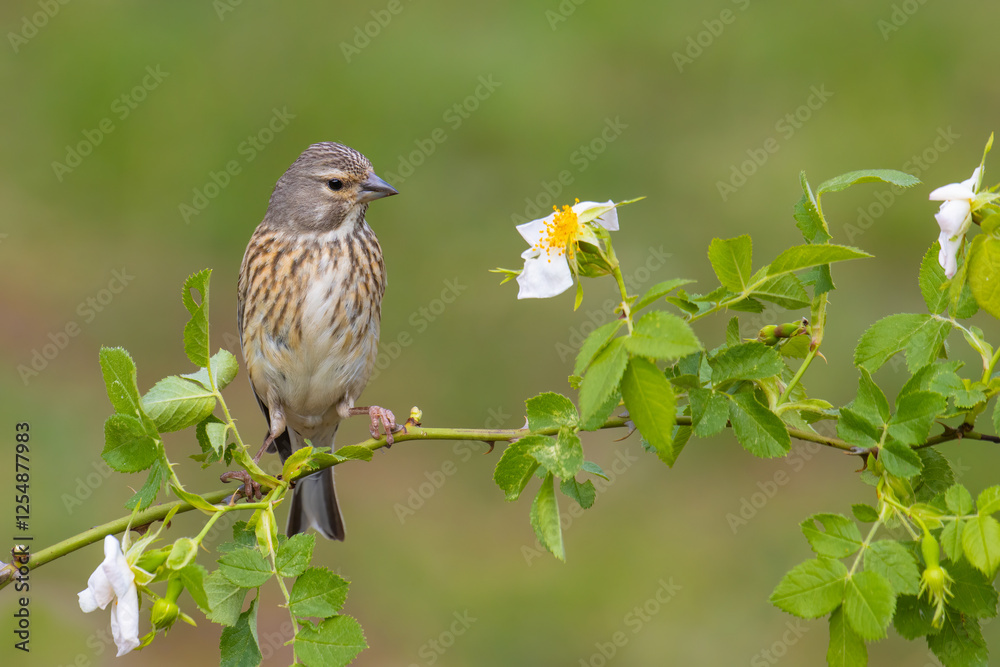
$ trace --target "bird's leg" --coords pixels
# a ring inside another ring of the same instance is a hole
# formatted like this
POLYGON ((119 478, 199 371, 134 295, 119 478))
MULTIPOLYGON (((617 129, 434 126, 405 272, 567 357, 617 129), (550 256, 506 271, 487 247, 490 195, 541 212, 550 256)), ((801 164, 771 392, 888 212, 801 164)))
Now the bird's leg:
POLYGON ((238 470, 234 471, 228 471, 220 475, 220 481, 227 483, 233 478, 242 482, 241 487, 229 497, 228 502, 229 507, 234 505, 240 495, 250 501, 259 500, 262 496, 259 484, 252 480, 248 472, 244 470, 238 470))
POLYGON ((286 430, 286 424, 284 414, 280 404, 275 401, 269 408, 270 420, 270 429, 269 433, 260 449, 253 458, 253 462, 257 464, 265 451, 275 452, 274 440, 286 430))
POLYGON ((396 424, 394 415, 390 410, 377 406, 371 406, 369 407, 351 407, 348 411, 348 416, 353 416, 367 414, 370 419, 370 433, 373 438, 378 439, 382 437, 380 430, 380 423, 385 432, 386 442, 390 447, 393 443, 392 433, 400 428, 396 424))

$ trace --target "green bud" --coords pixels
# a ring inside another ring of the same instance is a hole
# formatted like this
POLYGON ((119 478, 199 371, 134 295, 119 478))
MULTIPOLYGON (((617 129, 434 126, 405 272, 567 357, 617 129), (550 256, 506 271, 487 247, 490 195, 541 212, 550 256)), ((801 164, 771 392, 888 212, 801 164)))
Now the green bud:
POLYGON ((180 613, 180 609, 176 603, 165 598, 161 598, 154 603, 151 614, 151 621, 154 627, 158 629, 168 629, 174 624, 180 613))
POLYGON ((577 243, 577 247, 572 257, 575 264, 575 272, 578 276, 594 278, 612 274, 619 264, 607 255, 599 245, 595 245, 581 241, 577 243))
POLYGON ((931 533, 925 531, 921 544, 921 548, 925 564, 927 565, 927 568, 937 568, 939 565, 939 559, 940 553, 938 541, 931 533))
POLYGON ((777 328, 776 325, 768 325, 759 330, 758 336, 758 340, 766 345, 771 346, 777 344, 778 340, 776 333, 777 328))

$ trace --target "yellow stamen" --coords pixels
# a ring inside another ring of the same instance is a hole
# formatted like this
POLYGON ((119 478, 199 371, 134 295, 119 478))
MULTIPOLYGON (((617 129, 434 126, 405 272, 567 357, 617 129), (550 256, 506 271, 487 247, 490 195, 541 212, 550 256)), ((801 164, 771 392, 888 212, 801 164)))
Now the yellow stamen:
MULTIPOLYGON (((553 206, 555 213, 552 219, 547 223, 539 241, 533 248, 548 253, 554 249, 560 257, 566 250, 572 258, 573 248, 573 243, 579 235, 582 228, 577 215, 570 205, 564 205, 561 210, 553 206)), ((575 199, 575 203, 579 203, 579 199, 575 199)))

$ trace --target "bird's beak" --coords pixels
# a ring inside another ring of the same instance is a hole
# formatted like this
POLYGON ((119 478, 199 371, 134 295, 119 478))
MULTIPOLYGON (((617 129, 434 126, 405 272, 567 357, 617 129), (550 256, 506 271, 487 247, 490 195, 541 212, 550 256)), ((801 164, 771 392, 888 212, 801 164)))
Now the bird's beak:
POLYGON ((372 172, 361 184, 361 189, 360 202, 365 203, 373 201, 377 199, 398 194, 398 191, 382 179, 372 172))

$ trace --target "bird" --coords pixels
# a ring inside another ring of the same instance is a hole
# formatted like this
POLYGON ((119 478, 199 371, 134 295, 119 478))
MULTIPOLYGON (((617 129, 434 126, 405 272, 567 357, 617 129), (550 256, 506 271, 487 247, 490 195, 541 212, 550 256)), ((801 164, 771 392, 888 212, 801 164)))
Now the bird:
MULTIPOLYGON (((365 218, 370 202, 399 193, 376 174, 365 155, 341 143, 323 142, 310 145, 279 178, 270 197, 266 213, 249 240, 239 272, 237 314, 240 344, 252 389, 269 427, 256 461, 266 451, 277 452, 283 461, 308 440, 315 447, 332 447, 340 421, 352 415, 368 414, 373 437, 380 438, 380 424, 390 445, 396 420, 389 409, 354 406, 368 381, 378 353, 382 298, 388 281, 380 243, 365 218)), ((344 540, 344 523, 336 495, 332 466, 299 479, 293 490, 286 532, 289 537, 312 528, 328 539, 344 540)))

